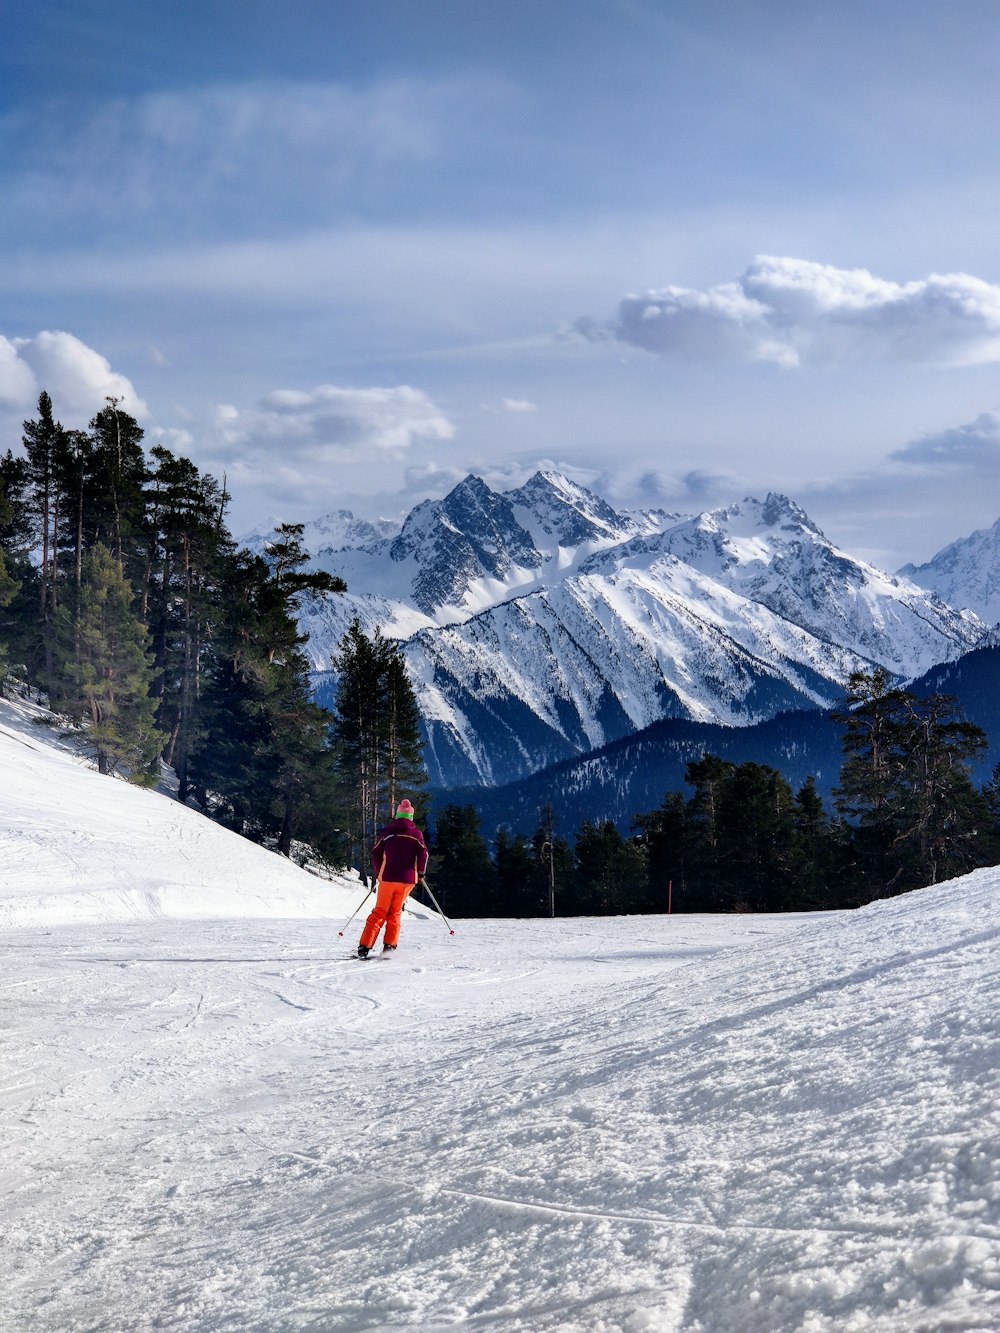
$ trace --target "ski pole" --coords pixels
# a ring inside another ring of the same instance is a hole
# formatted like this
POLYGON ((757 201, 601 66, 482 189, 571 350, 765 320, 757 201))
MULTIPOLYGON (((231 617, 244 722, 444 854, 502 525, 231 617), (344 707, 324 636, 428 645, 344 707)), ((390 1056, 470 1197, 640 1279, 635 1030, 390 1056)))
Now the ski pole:
POLYGON ((450 935, 455 936, 455 931, 450 922, 441 909, 437 901, 426 880, 421 878, 420 882, 429 895, 434 906, 438 914, 449 930, 450 935))
POLYGON ((343 937, 347 928, 367 901, 370 895, 375 891, 374 888, 369 888, 363 898, 349 918, 342 929, 338 931, 338 936, 343 937))

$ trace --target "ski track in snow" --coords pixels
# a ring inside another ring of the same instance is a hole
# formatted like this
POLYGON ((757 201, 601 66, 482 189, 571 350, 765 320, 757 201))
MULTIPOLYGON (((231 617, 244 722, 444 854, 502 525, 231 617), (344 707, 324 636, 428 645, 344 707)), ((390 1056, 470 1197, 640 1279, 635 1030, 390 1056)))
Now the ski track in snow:
POLYGON ((13 1330, 305 1330, 385 1328, 783 1330, 998 1328, 1000 1321, 997 1064, 993 927, 985 928, 997 881, 982 872, 975 902, 951 913, 945 888, 931 894, 932 933, 910 899, 845 916, 461 923, 454 941, 432 920, 406 920, 402 952, 382 966, 347 959, 332 922, 183 921, 25 929, 10 936, 3 992, 7 1075, 0 1086, 7 1216, 0 1327, 13 1330))
POLYGON ((0 704, 0 948, 0 1187, 0 1331, 7 1333, 306 1333, 396 1328, 585 1333, 930 1333, 1000 1327, 1000 868, 851 913, 774 917, 653 917, 457 923, 454 939, 423 907, 407 910, 400 952, 382 963, 348 958, 364 916, 337 936, 360 896, 357 882, 323 883, 164 799, 100 778, 0 704))

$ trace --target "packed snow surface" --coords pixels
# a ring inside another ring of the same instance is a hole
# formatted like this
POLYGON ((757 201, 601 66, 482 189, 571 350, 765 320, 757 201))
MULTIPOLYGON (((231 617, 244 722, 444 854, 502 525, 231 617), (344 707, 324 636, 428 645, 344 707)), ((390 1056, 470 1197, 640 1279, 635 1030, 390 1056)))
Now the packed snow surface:
POLYGON ((455 923, 455 937, 430 913, 408 911, 397 956, 354 961, 337 933, 363 889, 317 880, 169 802, 96 775, 7 705, 0 705, 0 899, 4 915, 0 1169, 5 1204, 0 1262, 0 1328, 7 1333, 279 1333, 400 1328, 718 1333, 1000 1329, 1000 1072, 997 946, 1000 871, 991 870, 853 913, 778 917, 661 917, 455 923))

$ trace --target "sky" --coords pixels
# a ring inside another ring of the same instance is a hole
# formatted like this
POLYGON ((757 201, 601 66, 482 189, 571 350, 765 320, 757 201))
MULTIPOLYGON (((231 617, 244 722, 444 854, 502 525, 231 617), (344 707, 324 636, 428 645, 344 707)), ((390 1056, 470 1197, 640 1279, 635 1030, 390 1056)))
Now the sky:
POLYGON ((44 387, 64 425, 82 427, 111 394, 137 415, 147 434, 230 483, 233 531, 349 508, 363 517, 396 516, 474 471, 500 490, 520 484, 539 466, 557 468, 618 504, 693 513, 774 489, 798 501, 833 541, 892 570, 1000 517, 1000 92, 1000 13, 990 0, 450 0, 176 0, 156 7, 127 0, 0 0, 0 449, 15 448, 44 387))

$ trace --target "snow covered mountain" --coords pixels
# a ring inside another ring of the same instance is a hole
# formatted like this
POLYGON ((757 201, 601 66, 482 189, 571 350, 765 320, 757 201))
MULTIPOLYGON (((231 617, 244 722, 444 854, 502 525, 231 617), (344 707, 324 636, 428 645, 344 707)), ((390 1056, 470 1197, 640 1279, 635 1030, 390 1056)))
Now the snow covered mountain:
MULTIPOLYGON (((551 804, 558 829, 572 831, 585 820, 610 820, 628 834, 637 813, 657 809, 666 792, 685 790, 684 775, 688 763, 708 752, 736 764, 752 762, 778 768, 795 791, 811 775, 828 808, 841 773, 843 728, 824 710, 786 712, 752 725, 736 727, 672 718, 663 719, 603 746, 501 786, 486 787, 476 784, 449 792, 448 799, 461 805, 472 804, 488 837, 501 825, 530 836, 538 828, 540 808, 551 804)), ((988 748, 971 762, 971 776, 977 787, 987 782, 1000 757, 1000 645, 992 634, 985 644, 954 660, 940 664, 906 685, 918 698, 940 693, 956 698, 961 717, 985 731, 988 748)))
POLYGON ((1000 518, 991 528, 979 530, 946 546, 929 561, 920 565, 907 564, 899 571, 899 575, 935 593, 953 606, 969 608, 988 624, 995 625, 1000 621, 1000 518))
MULTIPOLYGON (((399 531, 400 523, 385 519, 371 521, 355 516, 351 510, 340 509, 304 524, 303 545, 314 557, 326 552, 350 549, 395 536, 399 531)), ((259 552, 272 535, 275 527, 282 520, 276 519, 260 525, 240 539, 240 545, 259 552)))
POLYGON ((402 639, 426 726, 431 780, 438 786, 506 783, 670 717, 745 726, 790 709, 829 706, 852 670, 877 663, 908 679, 979 644, 987 629, 973 613, 955 611, 935 595, 838 550, 795 503, 774 494, 694 517, 618 513, 601 498, 556 473, 538 473, 520 489, 498 494, 477 477, 468 477, 442 500, 417 504, 397 536, 353 549, 319 553, 316 564, 346 579, 348 595, 314 600, 302 610, 321 701, 330 697, 330 659, 352 618, 402 639))
POLYGON ((387 634, 405 639, 418 629, 463 622, 478 612, 566 577, 582 559, 638 535, 656 532, 678 518, 655 510, 638 515, 617 513, 599 497, 556 473, 538 473, 520 489, 497 494, 478 477, 469 476, 440 501, 422 501, 411 511, 395 538, 360 543, 352 550, 307 544, 318 566, 345 578, 349 592, 344 598, 313 603, 304 610, 303 627, 309 632, 317 670, 329 665, 329 651, 356 615, 368 630, 378 623, 387 634))

